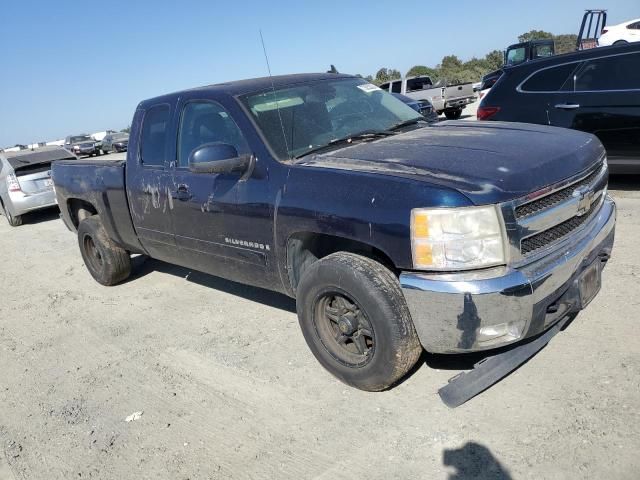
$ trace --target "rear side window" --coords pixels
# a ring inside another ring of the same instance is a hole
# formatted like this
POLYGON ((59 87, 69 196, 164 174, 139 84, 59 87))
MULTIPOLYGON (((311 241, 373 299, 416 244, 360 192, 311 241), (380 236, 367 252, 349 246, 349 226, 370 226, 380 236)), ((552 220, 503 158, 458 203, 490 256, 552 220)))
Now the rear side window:
POLYGON ((180 127, 178 146, 178 163, 180 167, 187 167, 189 154, 195 149, 202 145, 210 143, 221 143, 233 145, 240 154, 248 151, 248 146, 239 128, 224 107, 216 103, 204 101, 200 102, 190 102, 184 107, 180 127))
POLYGON ((627 27, 627 29, 636 29, 640 30, 640 22, 634 22, 636 23, 629 24, 627 27))
POLYGON ((391 83, 391 91, 394 93, 402 93, 402 81, 396 81, 391 83))
POLYGON ((506 64, 509 65, 515 65, 524 62, 526 53, 525 47, 519 47, 510 50, 509 49, 507 53, 506 64))
POLYGON ((143 122, 141 137, 140 155, 141 161, 144 165, 151 166, 160 166, 164 165, 167 130, 170 114, 170 109, 169 105, 158 105, 152 107, 146 111, 143 122))
POLYGON ((640 90, 640 54, 634 53, 635 54, 618 55, 586 61, 576 76, 575 83, 575 91, 604 91, 627 90, 640 90))
POLYGON ((578 64, 574 63, 562 65, 541 70, 537 72, 527 80, 524 83, 521 88, 522 91, 533 92, 553 92, 563 90, 564 85, 571 77, 578 64))

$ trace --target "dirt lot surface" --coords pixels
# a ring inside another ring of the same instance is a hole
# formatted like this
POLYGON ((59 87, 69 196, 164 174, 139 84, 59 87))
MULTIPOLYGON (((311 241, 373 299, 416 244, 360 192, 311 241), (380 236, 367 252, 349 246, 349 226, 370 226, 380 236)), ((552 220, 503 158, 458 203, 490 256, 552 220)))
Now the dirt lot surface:
POLYGON ((0 217, 0 479, 220 479, 356 479, 507 479, 578 478, 637 479, 640 468, 640 339, 638 321, 640 298, 640 177, 614 181, 612 188, 620 209, 614 257, 605 271, 603 290, 586 311, 538 355, 505 380, 462 407, 451 411, 441 403, 435 392, 470 361, 462 358, 425 356, 416 372, 399 386, 385 393, 365 393, 344 386, 323 370, 310 353, 299 330, 292 299, 151 260, 137 259, 134 278, 122 285, 106 289, 93 281, 84 267, 74 237, 52 211, 28 216, 23 227, 11 228, 0 217), (143 412, 135 421, 124 421, 135 412, 143 412))

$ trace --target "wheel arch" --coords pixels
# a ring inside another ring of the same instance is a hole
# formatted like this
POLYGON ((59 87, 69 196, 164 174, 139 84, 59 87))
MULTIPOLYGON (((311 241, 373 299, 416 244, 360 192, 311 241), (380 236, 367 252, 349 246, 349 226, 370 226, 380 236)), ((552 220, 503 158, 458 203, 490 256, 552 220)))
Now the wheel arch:
POLYGON ((95 206, 91 203, 85 200, 80 199, 76 198, 71 198, 67 200, 67 210, 70 218, 76 231, 81 221, 90 216, 97 215, 97 210, 95 206))
POLYGON ((368 243, 342 236, 305 231, 291 234, 286 243, 286 267, 288 287, 294 296, 301 277, 309 266, 320 259, 337 252, 348 252, 364 256, 380 263, 390 270, 396 277, 400 272, 389 255, 378 247, 368 243))

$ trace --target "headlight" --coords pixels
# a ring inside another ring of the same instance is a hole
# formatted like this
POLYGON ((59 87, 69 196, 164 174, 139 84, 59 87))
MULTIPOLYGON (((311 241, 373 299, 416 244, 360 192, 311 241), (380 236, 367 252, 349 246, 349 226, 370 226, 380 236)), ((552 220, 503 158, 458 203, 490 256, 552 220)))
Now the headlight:
POLYGON ((493 206, 425 209, 413 209, 411 215, 411 242, 414 268, 426 270, 461 270, 486 267, 504 264, 505 258, 502 229, 497 207, 493 206))

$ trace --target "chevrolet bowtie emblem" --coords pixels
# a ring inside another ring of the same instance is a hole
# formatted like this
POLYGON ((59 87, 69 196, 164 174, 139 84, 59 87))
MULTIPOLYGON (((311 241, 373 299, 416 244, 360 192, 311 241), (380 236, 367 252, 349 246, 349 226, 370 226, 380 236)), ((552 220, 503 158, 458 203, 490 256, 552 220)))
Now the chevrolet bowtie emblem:
POLYGON ((586 214, 590 210, 593 200, 594 192, 587 187, 584 186, 577 189, 573 192, 573 196, 578 198, 577 216, 582 216, 586 214))

